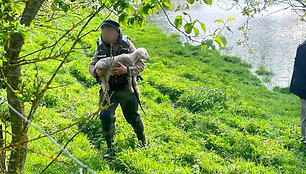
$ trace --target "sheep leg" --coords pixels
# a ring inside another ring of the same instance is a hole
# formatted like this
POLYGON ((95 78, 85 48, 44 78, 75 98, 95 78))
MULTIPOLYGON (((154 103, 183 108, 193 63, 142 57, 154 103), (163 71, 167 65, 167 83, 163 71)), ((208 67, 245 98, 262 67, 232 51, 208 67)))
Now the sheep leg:
POLYGON ((131 93, 135 93, 134 92, 132 85, 132 81, 131 77, 127 77, 128 82, 129 90, 131 93))
POLYGON ((108 94, 108 91, 109 87, 105 76, 101 78, 101 86, 104 97, 107 101, 108 102, 110 102, 110 98, 108 94))
MULTIPOLYGON (((136 88, 137 80, 136 81, 137 77, 135 76, 132 77, 132 82, 135 86, 136 88)), ((138 91, 133 91, 136 92, 138 91)))
POLYGON ((137 81, 136 80, 136 76, 132 76, 134 77, 128 77, 128 83, 130 92, 132 92, 133 93, 138 91, 134 91, 134 90, 132 85, 133 83, 136 88, 137 81))

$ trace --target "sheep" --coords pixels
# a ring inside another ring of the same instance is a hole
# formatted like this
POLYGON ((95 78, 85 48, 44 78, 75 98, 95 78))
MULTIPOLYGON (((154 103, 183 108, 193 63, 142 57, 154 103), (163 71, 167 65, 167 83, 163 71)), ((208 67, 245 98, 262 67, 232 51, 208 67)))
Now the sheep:
MULTIPOLYGON (((112 61, 111 57, 107 57, 99 60, 95 65, 95 68, 106 72, 106 75, 99 77, 99 79, 101 83, 101 88, 103 93, 107 100, 108 101, 109 101, 109 97, 107 93, 109 89, 109 87, 108 82, 111 71, 110 70, 119 66, 118 63, 119 62, 127 67, 135 65, 136 62, 140 59, 142 59, 149 60, 150 56, 148 54, 146 49, 144 48, 137 48, 133 53, 129 54, 123 54, 116 56, 113 57, 113 62, 110 61, 112 61), (112 66, 111 68, 111 64, 112 62, 112 66)), ((128 83, 129 89, 131 92, 135 92, 132 87, 132 83, 136 84, 136 76, 132 77, 128 77, 128 83)))

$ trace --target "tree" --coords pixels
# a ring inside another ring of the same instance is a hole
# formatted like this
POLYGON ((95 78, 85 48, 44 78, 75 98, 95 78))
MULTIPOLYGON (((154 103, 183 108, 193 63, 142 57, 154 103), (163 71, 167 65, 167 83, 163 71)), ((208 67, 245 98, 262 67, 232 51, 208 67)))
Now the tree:
MULTIPOLYGON (((6 79, 7 85, 7 99, 10 104, 19 112, 24 114, 24 103, 18 99, 15 91, 21 83, 21 66, 6 66, 3 71, 3 74, 6 79)), ((29 26, 32 21, 36 15, 44 0, 36 0, 27 3, 22 13, 20 21, 19 21, 12 15, 16 15, 14 13, 10 13, 13 8, 10 1, 4 1, 5 6, 4 7, 4 11, 6 15, 4 15, 5 20, 12 24, 18 25, 20 22, 20 25, 29 26)), ((12 64, 16 61, 18 61, 20 51, 24 42, 24 38, 20 32, 12 32, 9 37, 5 41, 4 46, 5 54, 4 56, 6 60, 5 65, 12 64)), ((17 148, 13 151, 11 151, 10 159, 8 164, 9 172, 16 173, 17 170, 23 171, 26 158, 26 150, 27 144, 23 144, 22 146, 17 148)), ((12 143, 14 143, 27 139, 27 135, 26 131, 23 131, 26 125, 24 121, 14 113, 11 109, 10 111, 11 127, 13 135, 12 139, 12 143)))

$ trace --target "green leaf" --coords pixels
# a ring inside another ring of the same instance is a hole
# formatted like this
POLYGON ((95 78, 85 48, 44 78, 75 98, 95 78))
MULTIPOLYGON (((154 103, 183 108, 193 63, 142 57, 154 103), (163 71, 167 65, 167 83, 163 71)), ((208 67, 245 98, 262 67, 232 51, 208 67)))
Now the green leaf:
POLYGON ((4 60, 0 59, 0 67, 4 66, 3 65, 3 61, 4 60))
POLYGON ((47 17, 45 16, 43 16, 40 21, 42 23, 44 23, 47 19, 47 17))
POLYGON ((17 22, 14 22, 14 28, 16 29, 20 26, 20 22, 19 21, 15 21, 17 22))
POLYGON ((192 4, 196 1, 194 0, 187 0, 187 2, 190 4, 192 4))
POLYGON ((230 22, 235 20, 235 18, 231 17, 232 18, 228 18, 229 23, 230 22))
POLYGON ((212 0, 204 0, 205 3, 209 5, 213 4, 212 3, 212 0))
POLYGON ((143 14, 148 15, 149 15, 149 13, 150 7, 147 5, 145 5, 142 9, 143 14))
POLYGON ((172 3, 170 1, 166 0, 162 2, 164 3, 163 4, 169 8, 171 11, 172 7, 172 3))
POLYGON ((205 44, 209 47, 211 47, 213 44, 213 40, 211 39, 207 39, 205 42, 205 44))
POLYGON ((84 5, 79 8, 78 7, 78 11, 80 14, 84 12, 86 7, 84 5))
POLYGON ((54 0, 53 3, 52 2, 51 7, 51 8, 53 12, 56 8, 56 2, 54 0))
POLYGON ((218 34, 214 39, 219 46, 220 50, 222 47, 222 41, 220 37, 219 36, 218 34))
POLYGON ((184 29, 187 34, 190 34, 192 31, 194 24, 192 23, 187 23, 184 25, 184 29))
POLYGON ((62 7, 63 10, 66 14, 68 12, 69 8, 70 7, 66 5, 62 7))
POLYGON ((187 10, 189 9, 189 4, 187 3, 185 3, 185 7, 186 5, 185 10, 187 10))
POLYGON ((224 21, 220 19, 219 19, 214 22, 218 23, 224 23, 224 21))
POLYGON ((66 14, 70 8, 69 4, 65 4, 64 2, 60 1, 59 4, 59 6, 66 14))
POLYGON ((4 57, 2 57, 4 63, 5 62, 8 60, 4 57))
POLYGON ((177 15, 174 21, 175 26, 178 28, 180 28, 182 25, 182 16, 181 15, 177 15))
POLYGON ((201 27, 204 32, 205 34, 206 32, 206 27, 205 23, 201 23, 201 27))
POLYGON ((224 37, 226 36, 220 35, 220 38, 224 46, 228 45, 227 44, 227 39, 224 37))
POLYGON ((199 30, 195 27, 193 27, 193 29, 196 37, 197 36, 199 35, 199 30))
POLYGON ((129 17, 125 11, 124 13, 120 14, 119 18, 118 19, 119 22, 123 27, 126 26, 126 25, 128 21, 128 17, 129 17))
POLYGON ((181 6, 180 5, 176 8, 175 12, 179 11, 181 6))
POLYGON ((104 3, 107 8, 110 8, 112 4, 111 3, 109 0, 106 0, 104 3))
POLYGON ((228 25, 227 27, 226 25, 227 30, 233 33, 233 32, 228 25))
POLYGON ((185 12, 182 13, 187 16, 188 16, 190 22, 192 19, 189 13, 185 12))
POLYGON ((202 51, 206 51, 207 47, 205 43, 202 43, 201 45, 201 49, 202 51))

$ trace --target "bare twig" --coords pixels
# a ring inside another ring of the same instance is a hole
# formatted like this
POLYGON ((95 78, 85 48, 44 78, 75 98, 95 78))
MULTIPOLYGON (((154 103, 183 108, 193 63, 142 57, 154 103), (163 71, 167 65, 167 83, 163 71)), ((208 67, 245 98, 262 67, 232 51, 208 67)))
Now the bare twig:
POLYGON ((172 26, 178 31, 181 33, 187 38, 192 41, 200 43, 202 42, 194 39, 191 38, 193 37, 189 35, 185 32, 176 27, 171 21, 166 11, 161 4, 160 1, 157 1, 159 5, 160 9, 161 8, 167 19, 167 20, 170 24, 172 26))
MULTIPOLYGON (((40 58, 38 57, 34 59, 27 60, 21 61, 17 63, 11 64, 6 65, 9 66, 19 66, 29 64, 41 62, 52 59, 54 60, 58 60, 57 57, 58 58, 67 54, 70 54, 71 52, 75 52, 75 50, 68 50, 70 51, 65 51, 59 54, 49 57, 40 58)), ((63 60, 59 60, 60 61, 61 61, 63 60)))

